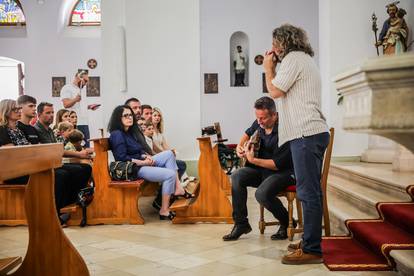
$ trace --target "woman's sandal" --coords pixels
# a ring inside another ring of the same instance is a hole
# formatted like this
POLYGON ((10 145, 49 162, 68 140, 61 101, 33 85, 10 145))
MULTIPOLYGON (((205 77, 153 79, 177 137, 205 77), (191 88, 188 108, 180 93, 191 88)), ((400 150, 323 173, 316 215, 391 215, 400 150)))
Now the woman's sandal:
POLYGON ((164 216, 166 215, 162 215, 160 214, 159 216, 160 220, 173 220, 176 215, 174 215, 176 214, 170 211, 169 214, 170 215, 164 216))
POLYGON ((179 198, 182 197, 180 198, 190 199, 195 197, 195 195, 187 192, 186 190, 185 193, 182 195, 174 195, 175 198, 179 198))

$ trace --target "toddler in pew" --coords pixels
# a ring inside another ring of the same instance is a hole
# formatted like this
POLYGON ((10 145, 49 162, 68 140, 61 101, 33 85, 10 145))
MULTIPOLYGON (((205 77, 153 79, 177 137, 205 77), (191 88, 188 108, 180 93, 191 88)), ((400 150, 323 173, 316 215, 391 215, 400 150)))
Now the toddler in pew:
POLYGON ((73 125, 71 123, 67 122, 60 122, 54 132, 55 136, 57 141, 61 143, 66 144, 68 140, 68 137, 70 134, 74 129, 73 125))
POLYGON ((146 142, 151 149, 155 152, 162 152, 153 142, 154 127, 152 122, 150 121, 146 121, 142 127, 143 128, 143 132, 146 142))
POLYGON ((84 139, 84 134, 80 131, 76 129, 72 129, 70 133, 68 134, 67 138, 67 142, 65 145, 64 149, 68 151, 81 151, 83 150, 82 143, 84 139))

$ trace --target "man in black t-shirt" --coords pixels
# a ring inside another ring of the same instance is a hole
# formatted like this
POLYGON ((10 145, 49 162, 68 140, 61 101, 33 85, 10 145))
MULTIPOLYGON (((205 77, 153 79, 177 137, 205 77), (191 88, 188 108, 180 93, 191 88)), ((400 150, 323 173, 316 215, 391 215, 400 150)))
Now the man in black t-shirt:
POLYGON ((279 192, 283 191, 286 187, 295 183, 293 169, 293 164, 288 143, 278 148, 278 133, 277 114, 274 101, 268 97, 262 97, 255 102, 255 113, 257 120, 245 132, 237 148, 237 155, 241 158, 246 158, 247 160, 245 167, 238 169, 231 175, 232 185, 232 194, 233 216, 235 224, 231 232, 223 237, 223 241, 231 241, 236 240, 243 234, 247 234, 252 230, 247 218, 248 214, 247 209, 247 188, 248 186, 257 188, 255 195, 257 201, 273 214, 273 215, 280 223, 280 229, 271 238, 275 240, 287 239, 287 229, 289 221, 287 210, 276 196, 279 192), (254 155, 254 150, 248 141, 255 131, 257 131, 260 139, 260 144, 257 156, 254 155))

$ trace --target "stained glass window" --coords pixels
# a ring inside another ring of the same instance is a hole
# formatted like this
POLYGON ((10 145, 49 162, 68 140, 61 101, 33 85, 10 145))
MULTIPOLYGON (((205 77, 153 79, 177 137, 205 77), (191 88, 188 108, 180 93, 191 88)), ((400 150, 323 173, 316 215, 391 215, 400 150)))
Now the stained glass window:
POLYGON ((75 5, 71 15, 70 23, 69 25, 77 26, 94 25, 101 25, 101 0, 79 0, 75 5))
POLYGON ((0 0, 0 25, 25 25, 25 17, 20 2, 16 0, 0 0))

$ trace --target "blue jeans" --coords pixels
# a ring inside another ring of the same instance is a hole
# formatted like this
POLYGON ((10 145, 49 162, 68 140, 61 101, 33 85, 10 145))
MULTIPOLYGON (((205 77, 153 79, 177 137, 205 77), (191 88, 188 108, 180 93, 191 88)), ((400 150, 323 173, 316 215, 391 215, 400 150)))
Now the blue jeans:
POLYGON ((153 182, 162 182, 162 195, 166 194, 169 195, 174 194, 175 190, 177 173, 177 166, 175 157, 172 151, 164 151, 157 154, 152 157, 155 162, 154 166, 146 166, 140 167, 138 173, 138 177, 153 182))
POLYGON ((90 141, 89 143, 90 135, 90 134, 88 125, 78 125, 77 128, 79 130, 84 134, 85 147, 88 148, 90 147, 90 141))
POLYGON ((303 245, 303 252, 322 255, 321 243, 322 231, 323 197, 320 185, 322 165, 324 153, 329 142, 329 133, 326 132, 297 139, 290 141, 290 146, 296 179, 296 183, 297 197, 301 200, 302 204, 304 224, 303 245))

